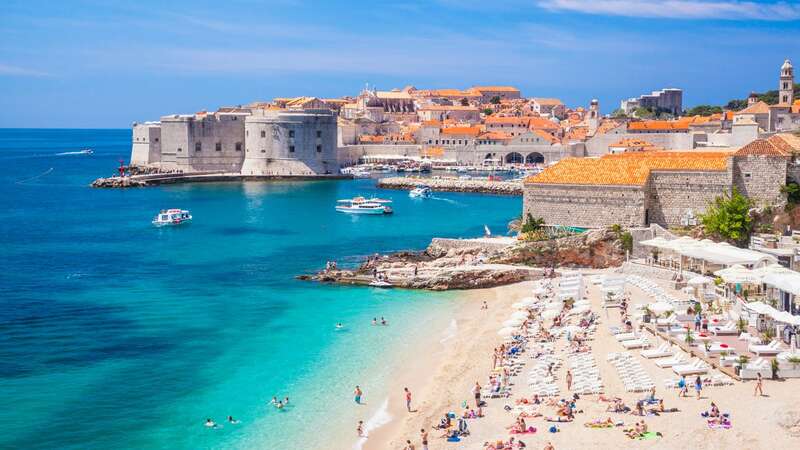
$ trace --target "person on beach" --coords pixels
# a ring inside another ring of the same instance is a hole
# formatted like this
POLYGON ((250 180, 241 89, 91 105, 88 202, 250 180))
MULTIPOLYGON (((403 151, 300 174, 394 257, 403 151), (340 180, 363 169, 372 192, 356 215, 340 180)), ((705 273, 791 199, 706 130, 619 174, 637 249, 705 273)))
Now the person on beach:
POLYGON ((698 375, 695 380, 694 386, 696 391, 698 401, 701 397, 701 393, 703 388, 702 378, 698 375))
POLYGON ((680 388, 679 397, 686 397, 688 394, 688 390, 687 383, 685 375, 682 375, 678 383, 678 387, 680 388))
POLYGON ((421 440, 422 450, 428 450, 428 433, 424 430, 426 429, 421 429, 420 432, 420 436, 421 440))
POLYGON ((488 305, 486 301, 483 301, 483 303, 481 309, 484 310, 488 310, 488 305))
POLYGON ((357 436, 360 437, 365 437, 363 431, 363 421, 358 421, 357 428, 357 436))
POLYGON ((555 448, 552 444, 552 443, 548 441, 544 447, 543 450, 555 450, 555 448))
POLYGON ((363 394, 363 393, 359 386, 357 385, 354 390, 354 399, 356 404, 361 404, 361 398, 363 394))
POLYGON ((404 390, 407 409, 408 412, 411 412, 411 402, 412 396, 410 390, 406 387, 405 386, 404 390))
POLYGON ((406 447, 405 445, 404 450, 415 450, 415 446, 412 444, 410 440, 407 440, 406 443, 406 447))
POLYGON ((476 408, 480 408, 481 398, 481 388, 480 384, 476 381, 475 385, 472 390, 473 395, 474 395, 476 406, 476 408))
POLYGON ((415 265, 414 268, 414 277, 417 277, 418 273, 418 266, 415 265))
POLYGON ((763 382, 761 372, 757 373, 757 378, 755 387, 754 392, 754 396, 758 395, 763 396, 763 382))
POLYGON ((567 390, 570 392, 573 379, 572 373, 571 370, 568 369, 566 373, 566 378, 567 390))

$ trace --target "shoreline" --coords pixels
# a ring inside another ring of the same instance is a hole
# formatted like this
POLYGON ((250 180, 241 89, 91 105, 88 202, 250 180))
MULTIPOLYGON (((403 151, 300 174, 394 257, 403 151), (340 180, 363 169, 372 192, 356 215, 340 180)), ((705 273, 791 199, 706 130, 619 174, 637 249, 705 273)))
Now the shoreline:
POLYGON ((248 175, 232 173, 167 173, 161 174, 132 175, 123 177, 116 176, 105 178, 98 178, 89 185, 96 188, 115 188, 148 187, 172 184, 206 183, 213 182, 240 182, 263 181, 319 181, 352 179, 351 175, 248 175))

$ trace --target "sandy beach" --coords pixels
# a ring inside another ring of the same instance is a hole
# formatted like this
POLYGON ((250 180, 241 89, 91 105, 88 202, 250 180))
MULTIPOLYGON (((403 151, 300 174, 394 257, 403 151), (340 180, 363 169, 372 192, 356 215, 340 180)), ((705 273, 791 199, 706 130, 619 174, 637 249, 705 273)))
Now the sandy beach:
MULTIPOLYGON (((421 449, 420 428, 429 431, 429 449, 483 449, 485 443, 510 438, 508 427, 514 423, 516 416, 503 408, 506 404, 513 407, 517 399, 532 396, 526 381, 531 365, 530 355, 523 354, 521 360, 527 362, 521 374, 512 378, 512 394, 509 398, 488 399, 483 418, 468 420, 470 434, 457 443, 446 442, 441 431, 431 429, 447 411, 462 414, 464 402, 474 405, 470 390, 476 381, 485 386, 492 364, 492 351, 504 340, 496 333, 512 312, 511 304, 532 294, 533 281, 508 286, 465 292, 461 296, 458 312, 452 318, 457 325, 457 332, 443 344, 433 341, 429 349, 421 349, 407 366, 408 370, 399 372, 394 380, 398 389, 391 390, 388 409, 392 417, 391 422, 371 432, 364 449, 403 449, 408 438, 417 450, 421 449), (413 391, 412 413, 405 411, 402 386, 409 386, 413 391), (484 300, 489 304, 489 310, 480 309, 484 300)), ((691 389, 687 398, 680 398, 677 390, 664 388, 664 379, 677 377, 670 369, 662 369, 639 355, 639 350, 630 350, 658 388, 656 397, 664 399, 665 408, 676 408, 680 411, 645 417, 650 430, 659 432, 664 436, 650 440, 631 440, 621 431, 641 418, 635 415, 605 412, 609 403, 598 401, 598 395, 580 396, 574 422, 557 424, 561 432, 551 433, 545 429, 550 425, 540 417, 527 419, 527 424, 538 428, 535 434, 515 435, 527 444, 527 448, 543 448, 548 441, 557 449, 573 449, 589 447, 612 448, 722 448, 771 449, 777 447, 795 447, 800 437, 800 380, 773 381, 765 378, 763 398, 753 396, 755 382, 734 381, 732 385, 706 387, 698 401, 691 389), (700 414, 708 410, 713 400, 722 412, 731 414, 731 429, 711 429, 700 414), (608 417, 625 423, 625 427, 587 428, 583 423, 608 417)), ((601 294, 598 286, 590 285, 588 291, 592 308, 601 321, 592 340, 588 341, 604 385, 603 395, 621 397, 626 404, 633 405, 647 394, 626 392, 614 366, 607 360, 607 355, 625 350, 609 331, 609 327, 621 325, 618 309, 605 310, 601 308, 601 294)), ((626 284, 632 305, 648 303, 652 301, 643 290, 626 284)), ((563 398, 568 395, 565 377, 566 365, 555 370, 555 378, 563 398)), ((542 405, 539 410, 545 415, 556 415, 553 408, 542 405)), ((562 337, 555 344, 556 356, 566 344, 562 337)))

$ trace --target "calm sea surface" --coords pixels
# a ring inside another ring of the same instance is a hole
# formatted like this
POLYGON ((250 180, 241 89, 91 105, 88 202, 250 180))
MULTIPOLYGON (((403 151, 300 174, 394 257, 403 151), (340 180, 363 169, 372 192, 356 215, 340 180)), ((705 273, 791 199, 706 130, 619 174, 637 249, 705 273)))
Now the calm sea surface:
POLYGON ((373 180, 309 182, 200 184, 124 190, 98 190, 87 187, 95 177, 110 175, 120 159, 129 159, 130 130, 0 130, 0 400, 0 448, 296 448, 329 448, 325 440, 339 432, 354 437, 354 420, 368 420, 386 393, 381 383, 397 367, 390 355, 409 345, 418 332, 442 325, 438 317, 457 306, 457 295, 327 286, 294 280, 295 275, 316 270, 330 260, 353 264, 369 253, 424 248, 432 236, 469 237, 482 234, 484 224, 502 234, 508 220, 519 214, 521 199, 463 194, 438 194, 434 200, 411 200, 404 191, 376 191, 373 180), (393 198, 395 215, 384 217, 354 217, 334 212, 335 200, 362 194, 393 198), (190 208, 195 222, 185 227, 155 229, 149 221, 160 208, 190 208), (369 406, 358 410, 349 396, 355 384, 364 385, 369 406), (291 397, 291 406, 280 412, 266 403, 274 395, 291 397), (373 317, 387 316, 390 327, 372 327, 369 323, 373 317), (225 426, 210 430, 202 425, 208 416, 225 426), (92 147, 93 156, 62 154, 92 147), (229 414, 242 422, 236 425, 224 423, 229 414), (346 324, 345 331, 334 331, 336 321, 346 324))

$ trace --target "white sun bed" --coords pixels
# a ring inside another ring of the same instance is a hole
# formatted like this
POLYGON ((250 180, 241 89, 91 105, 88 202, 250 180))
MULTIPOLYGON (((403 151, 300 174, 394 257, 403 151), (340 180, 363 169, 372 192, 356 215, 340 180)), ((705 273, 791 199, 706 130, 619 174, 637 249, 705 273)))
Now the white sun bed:
POLYGON ((676 374, 681 375, 695 375, 704 374, 708 371, 708 367, 702 360, 695 358, 691 363, 683 365, 677 365, 672 367, 672 369, 676 374))
POLYGON ((716 335, 736 335, 739 333, 736 324, 729 322, 724 325, 720 326, 710 326, 708 331, 716 335))
POLYGON ((748 346, 748 350, 758 356, 765 355, 776 355, 782 351, 782 348, 779 342, 773 340, 770 344, 764 345, 752 344, 752 343, 748 346))
POLYGON ((616 340, 620 342, 629 340, 633 340, 638 339, 638 336, 634 333, 622 333, 614 336, 616 340))
POLYGON ((660 359, 653 362, 660 368, 669 368, 678 365, 682 365, 688 362, 686 358, 681 354, 679 354, 671 358, 660 359))
POLYGON ((649 359, 666 357, 673 356, 674 352, 670 348, 670 344, 665 343, 655 349, 645 350, 640 352, 641 356, 649 359))
POLYGON ((643 338, 631 340, 622 341, 621 343, 626 349, 645 348, 649 346, 649 341, 644 336, 643 338))

